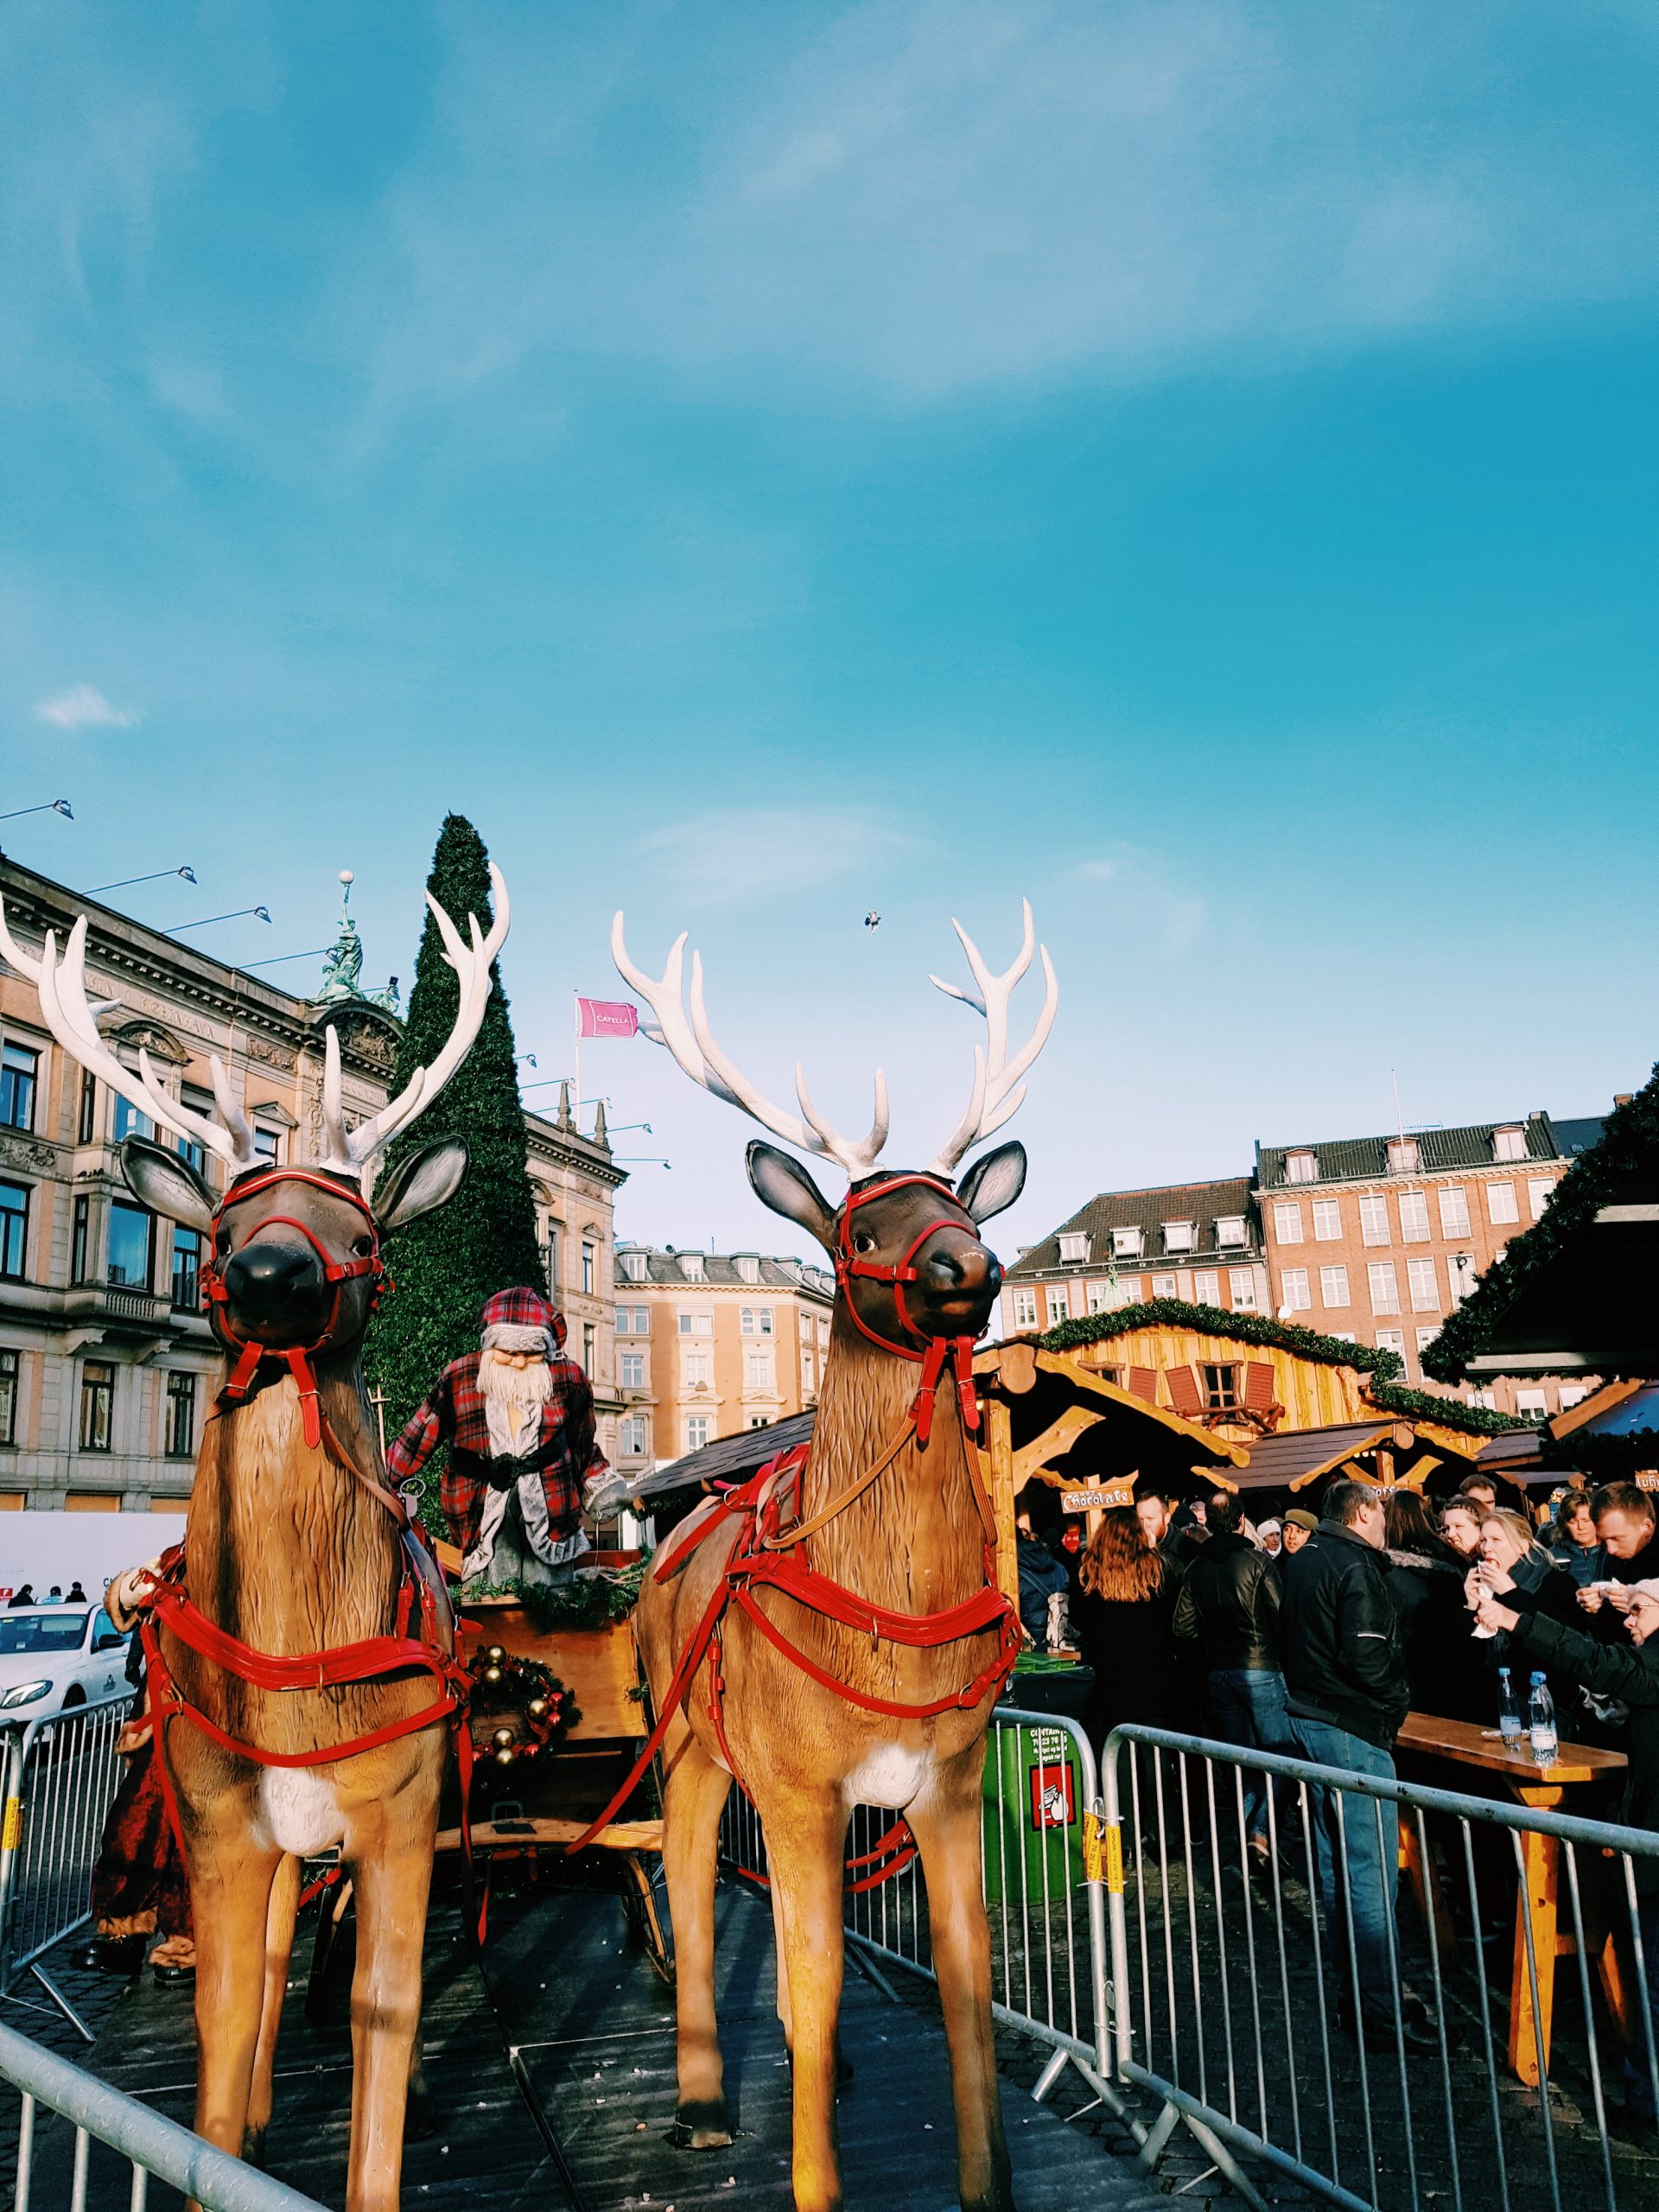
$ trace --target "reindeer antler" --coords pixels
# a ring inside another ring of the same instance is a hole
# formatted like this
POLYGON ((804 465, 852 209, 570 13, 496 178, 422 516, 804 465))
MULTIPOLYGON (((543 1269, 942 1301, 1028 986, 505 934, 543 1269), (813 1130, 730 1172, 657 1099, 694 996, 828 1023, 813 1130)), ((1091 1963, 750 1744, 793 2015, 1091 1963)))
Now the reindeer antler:
POLYGON ((1022 947, 1011 966, 999 976, 990 970, 959 921, 951 923, 966 953, 977 992, 963 989, 934 975, 929 980, 947 995, 961 1000, 986 1018, 986 1047, 976 1047, 974 1088, 968 1109, 927 1172, 950 1175, 972 1144, 994 1133, 1016 1112, 1027 1095, 1021 1079, 1047 1040, 1058 1006, 1058 983, 1046 947, 1036 945, 1032 909, 1028 899, 1024 901, 1022 947), (1008 1006, 1014 988, 1029 968, 1034 950, 1039 954, 1046 979, 1045 1001, 1029 1038, 1011 1064, 1007 1060, 1008 1006))
POLYGON ((156 1076, 146 1052, 139 1048, 137 1071, 126 1067, 102 1039, 86 989, 85 963, 87 920, 84 915, 74 921, 60 958, 54 931, 48 930, 38 960, 25 953, 10 934, 0 899, 0 951, 10 965, 35 985, 47 1025, 56 1040, 77 1062, 164 1128, 215 1153, 235 1174, 256 1163, 252 1131, 232 1093, 226 1072, 217 1056, 210 1057, 212 1081, 222 1124, 194 1112, 168 1093, 156 1076))
POLYGON ((682 932, 671 948, 662 976, 654 980, 632 963, 626 947, 624 914, 619 911, 613 923, 612 950, 617 969, 656 1014, 658 1028, 643 1033, 668 1049, 684 1073, 709 1092, 739 1108, 787 1142, 810 1154, 835 1160, 854 1181, 870 1173, 886 1141, 890 1121, 885 1074, 878 1068, 874 1077, 874 1118, 868 1135, 857 1144, 840 1135, 814 1108, 800 1062, 796 1064, 796 1089, 804 1121, 796 1119, 765 1097, 719 1049, 709 1029, 704 1007, 701 956, 693 953, 689 1023, 683 997, 683 956, 689 933, 682 932))
POLYGON ((465 942, 443 908, 429 893, 425 896, 442 940, 444 962, 457 974, 460 988, 456 1019, 448 1040, 429 1067, 416 1068, 405 1089, 372 1116, 348 1132, 344 1120, 339 1042, 333 1025, 326 1030, 323 1106, 326 1155, 320 1165, 336 1173, 357 1176, 380 1149, 439 1095, 464 1058, 480 1029, 491 992, 493 963, 509 932, 510 912, 506 887, 498 867, 488 865, 495 916, 486 936, 474 914, 467 917, 471 943, 465 942))

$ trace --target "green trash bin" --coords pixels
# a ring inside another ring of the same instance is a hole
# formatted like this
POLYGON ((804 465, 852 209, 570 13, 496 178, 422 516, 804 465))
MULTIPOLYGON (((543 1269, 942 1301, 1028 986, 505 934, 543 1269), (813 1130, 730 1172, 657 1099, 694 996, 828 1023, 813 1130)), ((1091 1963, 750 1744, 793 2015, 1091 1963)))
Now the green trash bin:
POLYGON ((986 1897, 991 1903, 1040 1904, 1045 1897, 1058 1902, 1083 1881, 1084 1795, 1075 1741, 1063 1726, 994 1725, 988 1734, 982 1792, 986 1897))

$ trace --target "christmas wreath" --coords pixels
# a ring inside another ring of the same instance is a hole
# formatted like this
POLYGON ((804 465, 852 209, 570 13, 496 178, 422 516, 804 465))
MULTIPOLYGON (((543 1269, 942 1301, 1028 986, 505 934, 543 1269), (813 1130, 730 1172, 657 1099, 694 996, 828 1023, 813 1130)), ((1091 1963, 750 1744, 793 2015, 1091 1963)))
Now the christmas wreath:
POLYGON ((476 1754, 480 1760, 501 1770, 551 1751, 579 1713, 574 1699, 551 1671, 538 1662, 513 1655, 498 1643, 476 1649, 467 1667, 471 1688, 469 1721, 476 1754))

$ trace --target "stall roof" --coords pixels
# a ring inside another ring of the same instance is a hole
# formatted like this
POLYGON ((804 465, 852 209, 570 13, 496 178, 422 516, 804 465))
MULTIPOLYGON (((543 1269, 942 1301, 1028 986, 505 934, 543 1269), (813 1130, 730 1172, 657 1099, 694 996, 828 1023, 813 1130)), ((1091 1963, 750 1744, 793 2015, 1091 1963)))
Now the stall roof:
POLYGON ((1249 1446, 1249 1465, 1237 1478, 1239 1489, 1300 1488, 1322 1475, 1337 1471, 1349 1459, 1392 1440, 1400 1424, 1393 1417, 1287 1433, 1264 1438, 1249 1446))

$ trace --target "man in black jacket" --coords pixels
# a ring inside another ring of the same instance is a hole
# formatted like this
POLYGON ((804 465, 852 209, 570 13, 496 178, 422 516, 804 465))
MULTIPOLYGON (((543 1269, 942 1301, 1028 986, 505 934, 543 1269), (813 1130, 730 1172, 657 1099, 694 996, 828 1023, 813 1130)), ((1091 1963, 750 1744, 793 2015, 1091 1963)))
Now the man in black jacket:
MULTIPOLYGON (((1208 1723, 1222 1742, 1280 1751, 1291 1750, 1277 1631, 1282 1592, 1276 1565, 1238 1531, 1242 1511, 1236 1500, 1224 1498, 1209 1512, 1211 1538, 1195 1555, 1181 1582, 1172 1625, 1178 1639, 1198 1644, 1206 1670, 1208 1723)), ((1243 1789, 1245 1823, 1250 1849, 1264 1860, 1269 1854, 1267 1788, 1261 1772, 1244 1770, 1243 1789)))
MULTIPOLYGON (((1338 1479, 1326 1491, 1318 1531, 1285 1567, 1281 1638, 1291 1738, 1300 1756, 1321 1764, 1392 1781, 1395 1776, 1391 1750, 1410 1701, 1395 1613, 1387 1591, 1386 1509, 1378 1492, 1360 1483, 1338 1479)), ((1357 2006, 1365 2039, 1391 2050, 1396 2031, 1394 1916, 1397 1853, 1395 1816, 1390 1806, 1350 1792, 1325 1787, 1311 1791, 1329 1961, 1341 2012, 1351 2019, 1357 2006), (1349 1911, 1352 1911, 1352 1957, 1347 1943, 1349 1911)), ((1398 2024, 1412 2050, 1435 2048, 1420 1999, 1406 1996, 1398 2024)))

